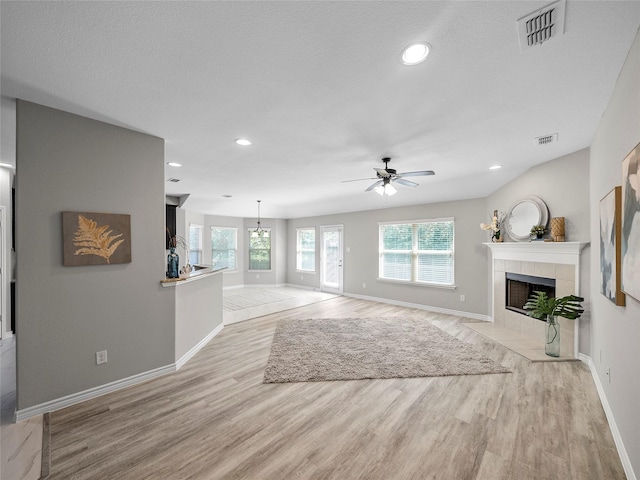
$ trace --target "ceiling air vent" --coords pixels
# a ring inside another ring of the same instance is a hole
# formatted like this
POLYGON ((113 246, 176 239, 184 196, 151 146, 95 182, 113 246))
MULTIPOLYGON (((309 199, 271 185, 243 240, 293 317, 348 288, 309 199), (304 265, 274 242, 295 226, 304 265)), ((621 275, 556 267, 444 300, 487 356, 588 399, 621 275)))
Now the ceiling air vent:
POLYGON ((521 51, 523 51, 528 48, 541 44, 548 40, 564 33, 565 0, 560 0, 541 9, 527 15, 517 20, 521 51))
POLYGON ((171 182, 175 183, 180 182, 180 179, 173 178, 169 178, 167 181, 167 182, 171 182))
POLYGON ((553 134, 537 137, 534 140, 537 146, 538 145, 546 145, 548 144, 557 142, 558 138, 558 135, 559 134, 555 133, 553 134))

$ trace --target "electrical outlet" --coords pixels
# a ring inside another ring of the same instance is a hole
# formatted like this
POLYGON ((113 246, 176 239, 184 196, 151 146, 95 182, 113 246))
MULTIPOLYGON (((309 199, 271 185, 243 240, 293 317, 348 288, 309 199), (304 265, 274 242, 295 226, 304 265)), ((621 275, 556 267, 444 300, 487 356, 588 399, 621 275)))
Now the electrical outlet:
POLYGON ((256 279, 259 279, 260 278, 259 274, 256 274, 256 279))
POLYGON ((366 283, 363 283, 362 286, 363 289, 366 289, 366 283))
POLYGON ((107 350, 103 350, 103 351, 96 352, 96 364, 98 365, 102 364, 107 363, 107 350))
POLYGON ((466 299, 465 295, 460 295, 460 300, 461 302, 465 302, 466 300, 466 299))

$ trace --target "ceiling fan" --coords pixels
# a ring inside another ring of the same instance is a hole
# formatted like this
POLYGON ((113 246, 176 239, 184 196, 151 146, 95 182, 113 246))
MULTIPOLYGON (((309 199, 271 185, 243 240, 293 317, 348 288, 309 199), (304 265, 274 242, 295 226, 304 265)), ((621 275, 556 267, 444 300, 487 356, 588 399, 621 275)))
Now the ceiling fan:
POLYGON ((373 190, 382 195, 392 196, 398 191, 393 187, 392 182, 411 187, 415 187, 420 184, 404 179, 404 177, 419 176, 427 176, 434 175, 435 171, 429 170, 399 173, 394 169, 388 167, 388 163, 391 161, 391 157, 385 157, 381 159, 385 165, 385 169, 377 168, 373 168, 376 172, 376 177, 348 180, 341 182, 343 183, 355 181, 370 180, 378 180, 368 187, 365 191, 369 191, 373 190))

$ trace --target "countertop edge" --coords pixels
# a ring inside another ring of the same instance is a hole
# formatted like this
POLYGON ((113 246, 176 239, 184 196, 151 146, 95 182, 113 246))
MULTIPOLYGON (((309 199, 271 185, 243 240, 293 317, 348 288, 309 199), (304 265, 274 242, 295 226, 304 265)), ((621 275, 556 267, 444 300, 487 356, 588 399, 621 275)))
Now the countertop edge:
POLYGON ((220 273, 228 268, 226 267, 215 269, 212 267, 209 269, 204 269, 196 271, 191 273, 189 277, 183 277, 176 279, 164 279, 164 281, 161 280, 160 283, 163 288, 169 288, 178 286, 200 280, 206 278, 210 277, 212 275, 220 273))

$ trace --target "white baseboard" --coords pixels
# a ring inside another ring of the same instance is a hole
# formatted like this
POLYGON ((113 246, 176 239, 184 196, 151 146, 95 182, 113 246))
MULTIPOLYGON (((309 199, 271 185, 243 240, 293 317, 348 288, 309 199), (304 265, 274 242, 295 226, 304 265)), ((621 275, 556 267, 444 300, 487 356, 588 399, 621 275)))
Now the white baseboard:
POLYGON ((614 441, 624 469, 626 475, 628 480, 638 480, 633 470, 631 462, 615 420, 612 410, 609 404, 603 387, 592 360, 589 356, 583 354, 579 354, 579 359, 588 365, 592 375, 600 399, 607 419, 609 424, 614 441))
POLYGON ((296 284, 291 284, 287 283, 289 284, 285 284, 282 286, 293 288, 304 290, 320 292, 321 290, 320 288, 316 287, 309 286, 296 284))
POLYGON ((484 321, 493 321, 492 317, 484 315, 468 312, 453 310, 437 307, 394 300, 384 298, 368 296, 344 292, 343 296, 366 300, 389 304, 411 308, 452 315, 484 321))
POLYGON ((64 408, 130 386, 176 371, 175 364, 169 365, 135 375, 103 385, 95 387, 63 397, 45 402, 28 408, 17 410, 16 415, 16 420, 21 421, 32 417, 64 408))
POLYGON ((286 286, 290 286, 287 284, 242 284, 240 285, 235 285, 231 286, 223 287, 223 290, 229 290, 247 288, 277 288, 286 286))
POLYGON ((172 364, 135 375, 63 397, 45 402, 37 405, 16 411, 15 420, 20 421, 77 404, 118 390, 144 382, 176 371, 185 364, 201 349, 219 333, 224 328, 224 324, 221 324, 210 333, 184 355, 179 360, 172 364))
POLYGON ((206 336, 202 340, 186 353, 182 357, 176 361, 175 365, 177 370, 181 368, 185 364, 196 354, 214 338, 224 327, 224 323, 221 323, 212 331, 206 336))

